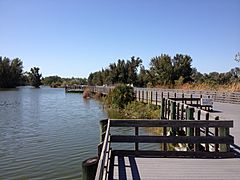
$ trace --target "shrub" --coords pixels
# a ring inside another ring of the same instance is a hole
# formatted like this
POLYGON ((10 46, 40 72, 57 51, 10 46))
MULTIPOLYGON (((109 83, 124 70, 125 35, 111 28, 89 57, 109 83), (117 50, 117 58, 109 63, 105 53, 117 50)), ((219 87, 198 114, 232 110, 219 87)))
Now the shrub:
POLYGON ((122 84, 121 84, 117 86, 110 92, 109 93, 106 99, 106 103, 111 106, 115 108, 120 108, 120 109, 124 108, 127 104, 135 99, 134 93, 134 89, 132 87, 122 84))

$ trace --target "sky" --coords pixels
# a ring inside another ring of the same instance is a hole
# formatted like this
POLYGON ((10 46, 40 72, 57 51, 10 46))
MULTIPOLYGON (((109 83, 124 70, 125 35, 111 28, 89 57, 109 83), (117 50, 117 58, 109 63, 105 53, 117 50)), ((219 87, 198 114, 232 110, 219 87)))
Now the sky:
POLYGON ((116 62, 119 59, 130 59, 132 56, 139 57, 143 60, 143 65, 148 69, 151 58, 163 54, 167 54, 173 57, 177 53, 190 55, 193 59, 192 66, 202 73, 207 73, 215 71, 222 72, 226 72, 240 64, 234 60, 235 54, 240 51, 240 0, 38 0, 0 0, 0 56, 12 58, 19 57, 23 62, 24 70, 29 71, 31 67, 37 66, 44 77, 52 75, 57 75, 63 77, 87 77, 91 73, 102 69, 108 67, 110 63, 116 62))

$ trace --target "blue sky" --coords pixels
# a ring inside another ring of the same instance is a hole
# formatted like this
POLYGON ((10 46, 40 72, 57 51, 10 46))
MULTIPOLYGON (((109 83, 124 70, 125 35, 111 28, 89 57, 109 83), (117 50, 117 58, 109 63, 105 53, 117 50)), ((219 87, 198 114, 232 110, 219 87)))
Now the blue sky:
POLYGON ((28 71, 32 66, 39 66, 43 76, 56 75, 63 77, 88 77, 89 73, 99 70, 120 59, 130 59, 131 56, 137 56, 141 58, 145 67, 148 68, 150 60, 152 57, 165 53, 173 56, 177 53, 187 54, 191 56, 193 60, 192 66, 197 68, 202 73, 215 71, 224 72, 228 71, 232 68, 239 66, 239 63, 234 61, 234 56, 240 49, 240 0, 100 0, 41 0, 37 1, 33 0, 0 0, 0 56, 6 56, 11 58, 18 57, 23 60, 24 66, 24 70, 28 71))

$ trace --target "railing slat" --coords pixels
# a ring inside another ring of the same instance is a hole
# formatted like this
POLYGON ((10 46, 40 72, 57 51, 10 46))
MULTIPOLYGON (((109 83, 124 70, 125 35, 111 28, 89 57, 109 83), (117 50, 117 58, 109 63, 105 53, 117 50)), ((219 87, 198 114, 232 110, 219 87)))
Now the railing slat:
POLYGON ((161 120, 157 119, 153 120, 154 119, 138 120, 134 119, 130 120, 116 119, 110 121, 110 126, 113 127, 189 127, 194 128, 207 127, 211 128, 212 127, 223 127, 228 128, 233 127, 233 121, 231 120, 217 120, 219 121, 211 120, 204 120, 194 121, 180 120, 182 121, 176 120, 161 120))
POLYGON ((199 143, 212 143, 227 144, 231 144, 235 141, 234 140, 232 136, 221 136, 223 137, 217 136, 219 137, 211 136, 141 136, 121 135, 111 135, 110 140, 111 142, 126 143, 190 143, 194 144, 199 143))

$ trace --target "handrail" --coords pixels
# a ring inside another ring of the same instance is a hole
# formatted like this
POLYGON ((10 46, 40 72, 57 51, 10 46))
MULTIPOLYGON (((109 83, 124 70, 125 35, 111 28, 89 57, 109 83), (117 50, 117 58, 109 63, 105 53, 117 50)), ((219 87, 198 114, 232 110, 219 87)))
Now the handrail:
POLYGON ((110 122, 110 127, 189 127, 193 128, 208 127, 210 128, 217 127, 221 128, 219 127, 229 128, 233 127, 233 121, 231 120, 221 120, 215 121, 217 120, 201 120, 197 121, 193 120, 189 121, 190 120, 169 120, 149 119, 145 119, 147 120, 141 119, 126 119, 128 120, 122 119, 111 119, 110 122))
POLYGON ((95 180, 102 180, 104 175, 104 170, 106 162, 106 156, 107 152, 109 149, 110 148, 109 145, 110 124, 110 120, 108 120, 107 127, 104 140, 102 149, 98 164, 97 172, 96 173, 95 180))
POLYGON ((170 120, 164 120, 136 119, 110 119, 110 127, 131 127, 138 131, 138 127, 156 127, 169 128, 173 130, 175 128, 178 132, 185 131, 178 136, 170 135, 170 136, 163 132, 163 134, 159 135, 139 135, 138 133, 134 135, 110 135, 110 143, 135 143, 135 151, 130 150, 113 150, 113 153, 118 155, 129 153, 135 155, 144 155, 145 152, 149 156, 151 151, 147 150, 140 150, 138 147, 138 143, 163 143, 163 150, 152 152, 156 155, 167 157, 180 157, 184 156, 191 157, 234 157, 234 153, 230 151, 230 145, 234 143, 234 137, 229 134, 229 128, 233 127, 233 121, 231 120, 170 120), (189 145, 186 147, 191 149, 191 151, 180 150, 176 151, 171 151, 164 147, 166 143, 174 143, 172 144, 181 143, 185 143, 189 145), (219 129, 219 133, 210 134, 209 131, 204 131, 200 135, 200 128, 204 128, 206 129, 210 128, 219 129), (200 147, 202 144, 206 146, 206 151, 202 151, 200 147), (209 151, 209 143, 214 147, 214 150, 209 151))

